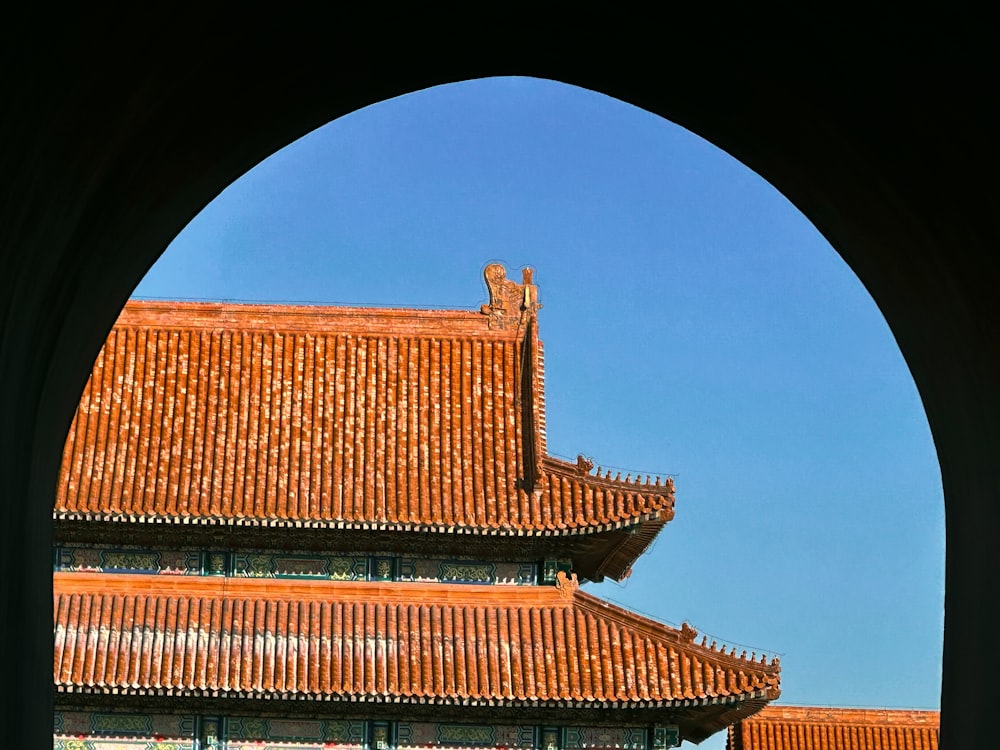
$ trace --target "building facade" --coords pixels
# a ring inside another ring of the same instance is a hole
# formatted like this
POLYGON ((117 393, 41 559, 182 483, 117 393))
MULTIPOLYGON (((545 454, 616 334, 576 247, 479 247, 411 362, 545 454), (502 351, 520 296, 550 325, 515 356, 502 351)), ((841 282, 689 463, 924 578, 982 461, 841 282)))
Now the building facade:
POLYGON ((100 352, 67 438, 54 515, 55 748, 341 748, 345 750, 407 750, 418 747, 658 750, 706 737, 758 712, 781 692, 779 662, 709 644, 690 627, 672 628, 605 602, 581 589, 582 582, 624 578, 674 512, 674 485, 668 477, 613 476, 583 457, 572 463, 549 456, 545 442, 544 359, 538 332, 538 291, 528 269, 518 284, 495 264, 484 272, 490 301, 477 311, 419 310, 130 301, 100 352))

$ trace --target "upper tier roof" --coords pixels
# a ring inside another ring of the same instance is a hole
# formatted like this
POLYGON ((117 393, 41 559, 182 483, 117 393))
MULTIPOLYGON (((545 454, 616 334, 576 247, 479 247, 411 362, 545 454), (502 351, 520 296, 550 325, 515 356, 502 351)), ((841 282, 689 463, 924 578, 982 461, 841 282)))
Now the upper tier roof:
POLYGON ((729 728, 727 750, 937 750, 939 741, 939 711, 918 710, 806 707, 771 705, 759 713, 729 728))
POLYGON ((502 266, 485 269, 491 300, 480 312, 131 301, 125 307, 97 359, 68 436, 55 506, 57 519, 138 520, 163 523, 285 526, 579 537, 628 528, 629 532, 610 536, 584 576, 622 578, 673 512, 673 482, 592 475, 589 462, 568 463, 545 455, 543 350, 536 329, 537 290, 528 271, 520 284, 507 280, 502 266))
POLYGON ((779 695, 780 664, 695 643, 695 630, 672 628, 614 606, 580 590, 575 580, 561 573, 559 586, 499 588, 479 585, 309 581, 212 577, 114 576, 97 573, 55 573, 54 577, 55 679, 58 692, 193 696, 450 705, 648 710, 650 721, 676 720, 689 738, 700 739, 757 710, 779 695))

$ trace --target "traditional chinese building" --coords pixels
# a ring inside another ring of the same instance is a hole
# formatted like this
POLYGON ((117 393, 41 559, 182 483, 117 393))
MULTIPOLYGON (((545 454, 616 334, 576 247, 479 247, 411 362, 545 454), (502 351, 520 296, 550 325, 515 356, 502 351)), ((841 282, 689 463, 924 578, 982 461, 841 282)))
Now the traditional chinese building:
POLYGON ((67 439, 54 508, 56 748, 338 748, 342 750, 409 750, 420 747, 662 750, 684 739, 698 741, 758 711, 780 693, 778 661, 719 648, 685 625, 677 630, 605 602, 580 588, 581 582, 623 578, 674 513, 674 486, 668 478, 611 475, 582 458, 570 463, 550 456, 546 448, 543 353, 537 327, 538 293, 528 270, 519 284, 495 264, 485 269, 490 302, 477 312, 132 301, 126 306, 97 359, 67 439))
POLYGON ((837 708, 770 705, 760 712, 728 728, 727 750, 939 750, 939 711, 919 710, 837 708))

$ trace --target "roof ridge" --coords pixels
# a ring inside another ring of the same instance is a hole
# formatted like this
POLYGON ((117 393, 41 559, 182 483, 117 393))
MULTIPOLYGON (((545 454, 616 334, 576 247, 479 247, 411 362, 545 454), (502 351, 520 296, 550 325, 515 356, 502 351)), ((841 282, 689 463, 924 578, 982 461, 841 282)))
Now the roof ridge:
POLYGON ((307 313, 328 311, 392 311, 422 313, 474 313, 481 312, 478 305, 451 307, 442 307, 431 305, 386 304, 340 304, 331 302, 217 299, 206 298, 135 297, 129 297, 124 307, 204 308, 226 310, 245 310, 250 311, 263 309, 286 311, 290 313, 301 312, 307 313))
POLYGON ((553 472, 578 476, 598 485, 619 488, 623 487, 657 491, 661 494, 673 494, 675 490, 673 477, 668 474, 636 472, 635 477, 629 472, 623 480, 620 471, 612 478, 610 469, 602 476, 602 466, 598 465, 595 474, 590 473, 596 467, 592 459, 579 453, 575 463, 556 456, 548 455, 544 456, 544 462, 553 472))
POLYGON ((892 723, 899 725, 910 723, 916 726, 923 726, 929 723, 938 723, 940 714, 940 709, 927 709, 871 707, 801 706, 795 705, 771 704, 755 716, 753 720, 775 722, 827 722, 839 724, 865 724, 867 720, 885 721, 886 718, 895 719, 892 723))
POLYGON ((695 643, 699 632, 684 621, 679 629, 646 615, 625 608, 619 605, 581 590, 574 593, 580 605, 606 616, 610 616, 625 625, 648 631, 651 635, 666 636, 681 645, 704 652, 712 658, 740 664, 750 664, 759 669, 779 668, 780 658, 774 654, 769 661, 765 653, 761 653, 759 659, 755 651, 748 657, 745 648, 738 657, 735 646, 730 646, 730 652, 726 653, 727 643, 719 644, 715 639, 709 644, 705 635, 700 643, 695 643))
POLYGON ((143 327, 184 330, 212 330, 243 327, 250 331, 263 334, 278 332, 348 335, 344 328, 355 328, 373 338, 389 334, 437 337, 442 339, 475 337, 492 339, 510 337, 504 329, 492 330, 487 316, 474 309, 424 309, 400 307, 380 307, 251 303, 131 300, 127 301, 114 324, 115 328, 143 327))

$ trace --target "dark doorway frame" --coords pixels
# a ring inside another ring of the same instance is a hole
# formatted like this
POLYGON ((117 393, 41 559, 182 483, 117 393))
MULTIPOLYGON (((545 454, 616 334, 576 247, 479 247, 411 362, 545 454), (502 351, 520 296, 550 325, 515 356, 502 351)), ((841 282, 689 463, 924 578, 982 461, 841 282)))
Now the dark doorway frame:
POLYGON ((947 529, 942 747, 988 746, 993 737, 991 702, 998 659, 990 613, 999 596, 1000 558, 993 552, 1000 513, 1000 306, 993 302, 1000 283, 1000 207, 996 68, 984 27, 938 15, 924 19, 872 12, 859 22, 805 11, 793 19, 674 16, 668 29, 658 18, 615 17, 610 11, 498 12, 481 20, 442 11, 382 9, 368 17, 343 9, 311 16, 298 8, 277 6, 264 11, 220 9, 152 18, 146 8, 125 16, 91 10, 9 20, 0 49, 4 98, 0 174, 0 476, 2 491, 2 661, 12 697, 4 704, 5 734, 14 747, 47 747, 51 741, 51 500, 65 434, 87 374, 110 325, 136 283, 180 229, 228 184, 268 155, 320 125, 368 104, 428 86, 490 75, 531 75, 589 88, 645 108, 698 133, 765 177, 814 223, 862 280, 888 321, 923 399, 941 466, 947 529))

